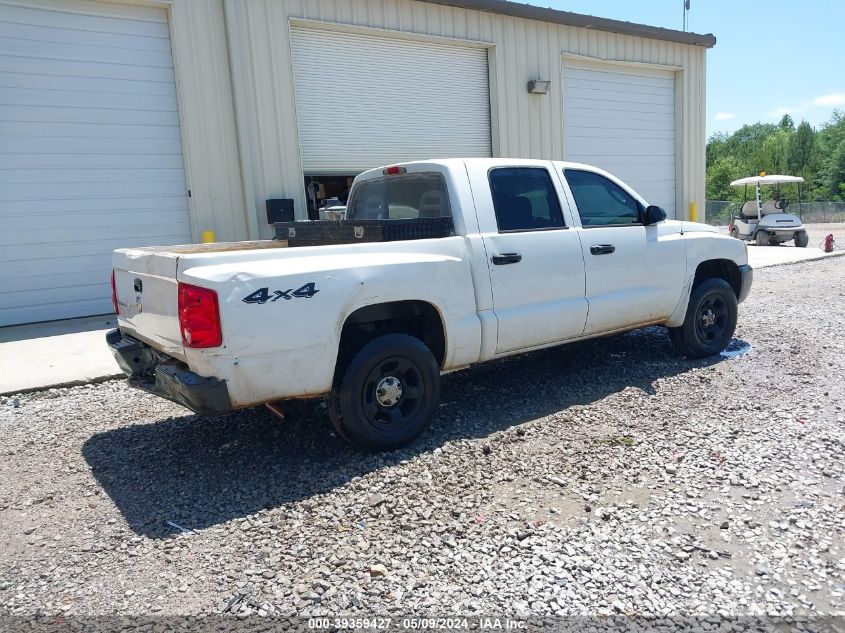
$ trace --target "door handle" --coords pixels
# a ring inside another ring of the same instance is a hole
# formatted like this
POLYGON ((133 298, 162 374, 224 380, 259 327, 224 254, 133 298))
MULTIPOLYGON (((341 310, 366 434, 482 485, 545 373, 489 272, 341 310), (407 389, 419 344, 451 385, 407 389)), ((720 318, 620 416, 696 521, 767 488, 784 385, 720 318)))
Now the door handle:
POLYGON ((592 245, 590 248, 591 255, 597 255, 610 254, 615 252, 615 246, 611 244, 600 244, 596 245, 592 245))
POLYGON ((522 260, 522 255, 518 253, 507 253, 503 254, 497 254, 492 256, 492 261, 494 265, 504 265, 517 263, 522 260))

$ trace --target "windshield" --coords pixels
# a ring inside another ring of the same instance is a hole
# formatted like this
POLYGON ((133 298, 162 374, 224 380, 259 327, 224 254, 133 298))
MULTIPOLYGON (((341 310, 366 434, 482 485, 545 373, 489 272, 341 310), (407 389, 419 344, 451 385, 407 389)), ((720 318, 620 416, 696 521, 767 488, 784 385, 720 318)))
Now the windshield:
POLYGON ((451 212, 446 184, 442 174, 435 172, 423 172, 410 174, 395 175, 364 181, 357 185, 353 189, 347 210, 347 219, 410 219, 444 217, 451 217, 451 212))

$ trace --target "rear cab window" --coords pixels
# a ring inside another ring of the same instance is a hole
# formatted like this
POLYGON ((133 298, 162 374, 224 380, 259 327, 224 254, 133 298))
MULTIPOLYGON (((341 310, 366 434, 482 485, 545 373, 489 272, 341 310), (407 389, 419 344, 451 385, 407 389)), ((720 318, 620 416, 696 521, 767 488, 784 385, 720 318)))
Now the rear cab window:
POLYGON ((618 185, 602 175, 593 172, 575 169, 564 169, 564 175, 572 192, 583 227, 641 225, 642 206, 633 196, 618 185))
POLYGON ((502 232, 533 231, 566 228, 559 199, 548 170, 541 167, 499 167, 490 170, 488 174, 498 229, 502 232))
POLYGON ((447 217, 452 216, 446 183, 442 174, 437 172, 418 172, 386 176, 363 181, 353 188, 346 215, 347 219, 413 219, 447 217))

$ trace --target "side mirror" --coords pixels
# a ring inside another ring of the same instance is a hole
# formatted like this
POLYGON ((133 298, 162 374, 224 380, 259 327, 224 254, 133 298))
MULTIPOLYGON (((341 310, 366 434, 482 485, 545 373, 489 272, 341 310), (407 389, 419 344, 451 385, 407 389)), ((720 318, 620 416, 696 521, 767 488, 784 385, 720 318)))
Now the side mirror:
POLYGON ((667 216, 665 211, 660 207, 655 205, 651 205, 647 207, 642 215, 642 223, 647 226, 655 224, 665 220, 667 216))

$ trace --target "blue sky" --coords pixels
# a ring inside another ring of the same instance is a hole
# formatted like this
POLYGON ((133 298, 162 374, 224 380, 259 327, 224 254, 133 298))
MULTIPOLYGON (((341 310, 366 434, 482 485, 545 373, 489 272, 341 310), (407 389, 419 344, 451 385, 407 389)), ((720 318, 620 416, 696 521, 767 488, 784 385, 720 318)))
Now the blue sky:
MULTIPOLYGON (((746 123, 777 122, 787 111, 798 123, 804 118, 816 127, 827 120, 835 107, 845 111, 845 43, 842 30, 845 23, 845 0, 806 0, 800 3, 786 0, 691 0, 688 30, 698 33, 713 33, 717 38, 717 45, 707 53, 707 135, 717 131, 734 131, 746 123)), ((558 9, 676 29, 682 29, 682 0, 528 0, 532 4, 550 6, 558 9)))

